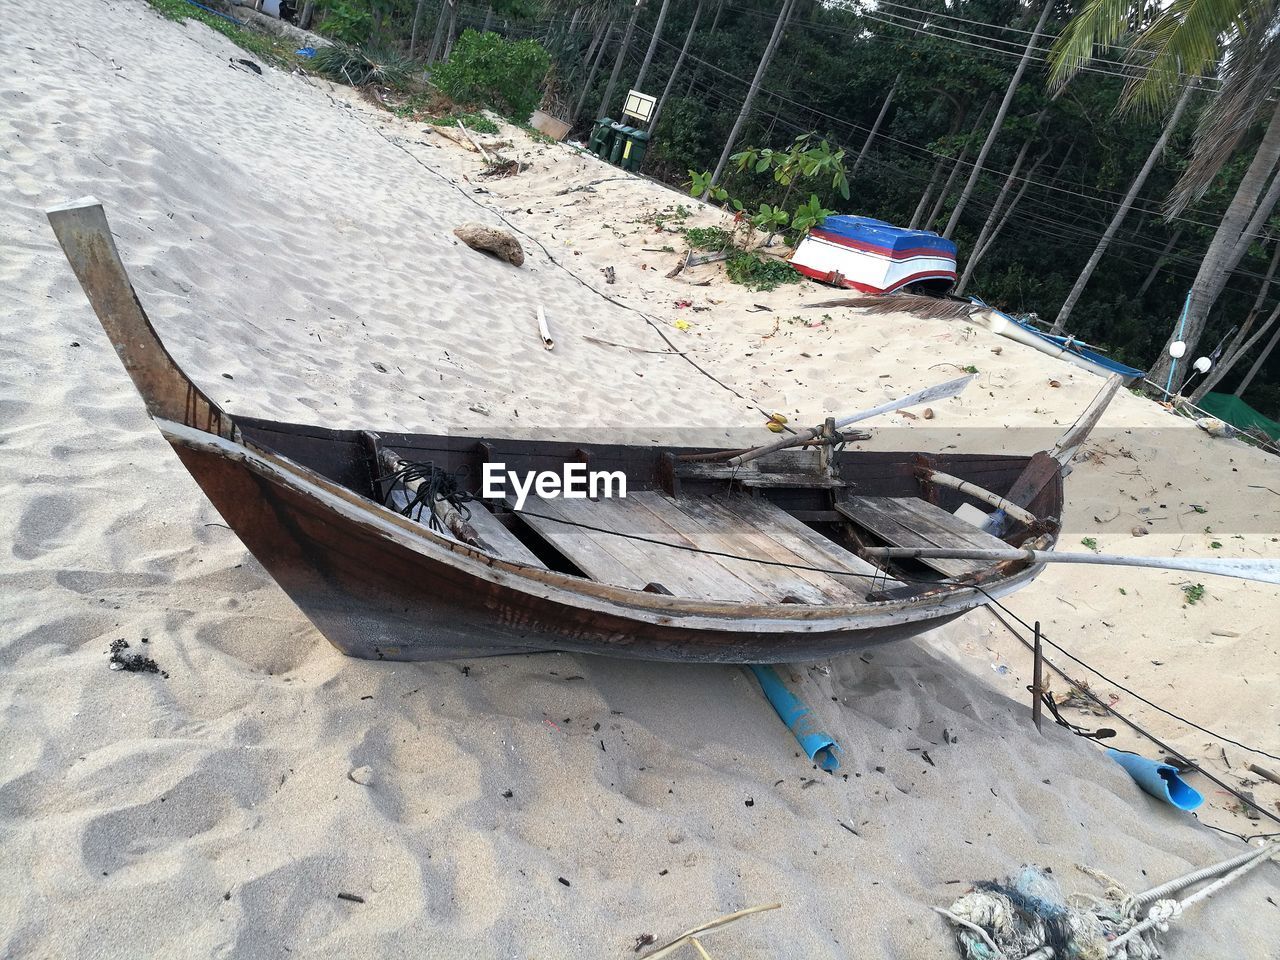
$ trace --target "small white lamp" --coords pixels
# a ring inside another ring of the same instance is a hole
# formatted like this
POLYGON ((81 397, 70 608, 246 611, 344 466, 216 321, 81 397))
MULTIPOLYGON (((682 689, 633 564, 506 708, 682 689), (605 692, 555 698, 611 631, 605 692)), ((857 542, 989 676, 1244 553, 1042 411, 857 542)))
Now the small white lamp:
POLYGON ((1175 359, 1180 359, 1186 353, 1186 342, 1179 340, 1170 344, 1168 350, 1170 356, 1175 359))

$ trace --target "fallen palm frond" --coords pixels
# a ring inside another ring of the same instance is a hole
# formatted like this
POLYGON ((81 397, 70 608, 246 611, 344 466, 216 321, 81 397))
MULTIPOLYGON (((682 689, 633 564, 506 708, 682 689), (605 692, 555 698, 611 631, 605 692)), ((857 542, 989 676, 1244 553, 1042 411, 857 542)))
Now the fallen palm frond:
POLYGON ((339 43, 319 48, 310 63, 312 69, 329 79, 356 87, 362 87, 372 84, 401 87, 407 83, 414 67, 413 62, 403 54, 393 51, 366 49, 348 44, 339 43))
POLYGON ((882 295, 868 295, 836 299, 804 305, 808 308, 832 308, 847 307, 861 309, 873 314, 907 313, 917 317, 929 319, 967 319, 980 307, 970 302, 939 298, 915 294, 895 293, 882 295))
POLYGON ((720 927, 751 914, 781 908, 780 902, 748 908, 726 915, 689 930, 669 943, 645 955, 641 960, 659 960, 670 955, 685 944, 692 944, 703 959, 709 957, 700 942, 696 939, 697 935, 720 927))

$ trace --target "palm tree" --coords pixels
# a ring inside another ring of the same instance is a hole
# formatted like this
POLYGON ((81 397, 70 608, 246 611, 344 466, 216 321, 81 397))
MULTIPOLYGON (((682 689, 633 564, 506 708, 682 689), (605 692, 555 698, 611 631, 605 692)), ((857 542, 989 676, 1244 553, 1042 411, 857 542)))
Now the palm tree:
MULTIPOLYGON (((733 147, 750 112, 764 75, 767 70, 780 43, 788 20, 797 0, 783 0, 772 33, 759 62, 743 104, 730 132, 709 183, 708 190, 718 182, 733 151, 733 147)), ((704 192, 703 199, 707 196, 704 192)))
POLYGON ((605 88, 597 116, 602 118, 608 115, 609 105, 618 79, 630 49, 630 44, 636 21, 644 0, 636 0, 629 18, 627 22, 614 66, 605 88))
POLYGON ((663 0, 651 37, 645 56, 633 85, 633 89, 642 90, 642 86, 652 62, 659 43, 670 3, 670 0, 663 0))
POLYGON ((703 8, 703 0, 698 0, 686 37, 670 73, 664 90, 656 105, 650 120, 649 128, 652 132, 657 130, 658 122, 664 107, 671 93, 676 79, 683 65, 696 30, 703 8))
MULTIPOLYGON (((974 163, 968 180, 942 234, 946 239, 951 237, 972 194, 987 157, 999 134, 1011 104, 1037 44, 1055 4, 1055 0, 1044 0, 1042 11, 1015 70, 988 134, 974 163)), ((1096 3, 1102 0, 1089 0, 1096 3)))
MULTIPOLYGON (((1111 46, 1141 24, 1124 53, 1135 70, 1122 95, 1121 107, 1158 109, 1172 102, 1189 79, 1218 73, 1220 89, 1200 117, 1191 159, 1166 206, 1172 216, 1203 194, 1265 111, 1271 89, 1280 81, 1280 37, 1276 36, 1277 9, 1274 3, 1251 0, 1194 0, 1165 5, 1153 12, 1145 0, 1087 0, 1054 45, 1051 56, 1053 81, 1061 85, 1092 59, 1096 45, 1111 46)), ((1265 132, 1200 264, 1187 301, 1184 323, 1170 335, 1170 344, 1181 335, 1191 356, 1205 329, 1208 315, 1229 277, 1264 226, 1280 194, 1280 178, 1268 188, 1280 157, 1280 105, 1278 101, 1268 113, 1265 132)), ((1148 377, 1176 392, 1185 376, 1185 368, 1175 374, 1166 348, 1153 366, 1148 377)))
POLYGON ((1097 244, 1060 309, 1051 329, 1052 335, 1061 333, 1070 315, 1115 235, 1126 218, 1133 204, 1166 147, 1179 121, 1194 88, 1193 84, 1188 84, 1173 109, 1163 130, 1097 244))

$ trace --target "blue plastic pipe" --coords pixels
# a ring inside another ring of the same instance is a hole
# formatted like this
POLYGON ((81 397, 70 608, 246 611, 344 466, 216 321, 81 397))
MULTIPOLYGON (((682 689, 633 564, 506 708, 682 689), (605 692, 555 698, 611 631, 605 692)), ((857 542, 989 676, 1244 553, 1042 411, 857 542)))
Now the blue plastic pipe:
POLYGON ((1203 796, 1181 779, 1176 768, 1169 764, 1151 760, 1136 754, 1107 749, 1107 754, 1127 771, 1130 775, 1145 792, 1184 811, 1194 810, 1203 803, 1203 796))
POLYGON ((842 751, 829 735, 816 729, 811 710, 787 688, 772 667, 761 665, 749 665, 766 697, 784 723, 793 734, 809 758, 817 763, 823 770, 832 771, 838 768, 840 762, 837 754, 842 751))

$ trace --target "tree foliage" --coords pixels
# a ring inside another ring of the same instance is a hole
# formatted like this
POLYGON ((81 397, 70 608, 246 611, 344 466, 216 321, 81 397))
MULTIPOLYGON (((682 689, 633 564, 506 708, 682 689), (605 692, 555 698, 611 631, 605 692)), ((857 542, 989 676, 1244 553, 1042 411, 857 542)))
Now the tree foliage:
MULTIPOLYGON (((954 236, 963 260, 968 257, 1020 149, 1030 140, 1024 171, 1008 190, 997 233, 967 289, 1010 312, 1053 318, 1163 127, 1162 100, 1172 89, 1168 63, 1197 61, 1228 96, 1196 95, 1071 316, 1071 332, 1142 368, 1159 356, 1211 240, 1262 136, 1273 62, 1280 62, 1279 32, 1252 30, 1253 46, 1240 43, 1250 22, 1272 16, 1272 5, 1243 0, 1190 0, 1154 6, 1127 0, 1067 0, 1055 8, 1044 44, 1033 59, 954 236), (1088 18, 1103 7, 1126 12, 1122 30, 1087 29, 1088 18), (1065 85, 1046 62, 1053 41, 1074 58, 1065 85), (1198 184, 1175 217, 1166 218, 1165 203, 1180 182, 1198 184), (1154 25, 1154 46, 1131 43, 1135 28, 1154 25), (1201 18, 1184 37, 1173 30, 1189 11, 1201 18), (1223 38, 1234 47, 1225 62, 1207 51, 1223 38), (1154 77, 1149 96, 1132 85, 1134 77, 1154 77)), ((793 232, 818 210, 859 214, 938 230, 945 222, 969 171, 966 164, 944 190, 961 154, 973 158, 986 136, 991 114, 978 124, 985 103, 1000 100, 1042 6, 1031 0, 907 0, 893 5, 846 0, 799 0, 734 151, 755 156, 729 166, 720 186, 766 230, 785 224, 793 232), (847 174, 843 188, 833 173, 793 178, 797 137, 812 151, 823 143, 847 174), (873 142, 866 140, 891 88, 894 96, 873 142)), ((510 3, 460 3, 455 20, 462 37, 486 25, 509 43, 534 40, 550 53, 550 70, 532 70, 495 53, 482 58, 484 71, 452 66, 474 41, 458 38, 447 63, 427 64, 432 80, 478 102, 493 102, 514 115, 535 97, 505 92, 517 72, 521 91, 555 83, 553 102, 599 104, 634 0, 514 0, 510 3), (592 77, 591 62, 603 43, 600 67, 592 77)), ((703 0, 703 9, 649 148, 644 172, 675 186, 715 166, 779 13, 780 0, 703 0)), ((1254 242, 1216 301, 1204 338, 1206 352, 1249 312, 1270 259, 1272 239, 1254 242)), ((328 0, 327 18, 367 13, 369 38, 406 51, 417 0, 328 0)), ((645 86, 654 95, 663 92, 689 29, 696 3, 671 3, 645 86)), ((662 4, 650 0, 642 7, 617 88, 632 86, 662 4)), ((1245 399, 1275 415, 1280 398, 1280 352, 1255 381, 1245 399)), ((444 0, 424 0, 417 56, 423 56, 439 20, 449 9, 444 0)), ((1280 298, 1278 283, 1263 312, 1280 298)))
POLYGON ((545 49, 534 40, 507 40, 494 33, 481 33, 467 28, 458 40, 448 61, 434 69, 432 80, 444 92, 456 100, 467 103, 481 103, 495 108, 525 122, 541 100, 541 86, 550 66, 550 59, 545 49))

